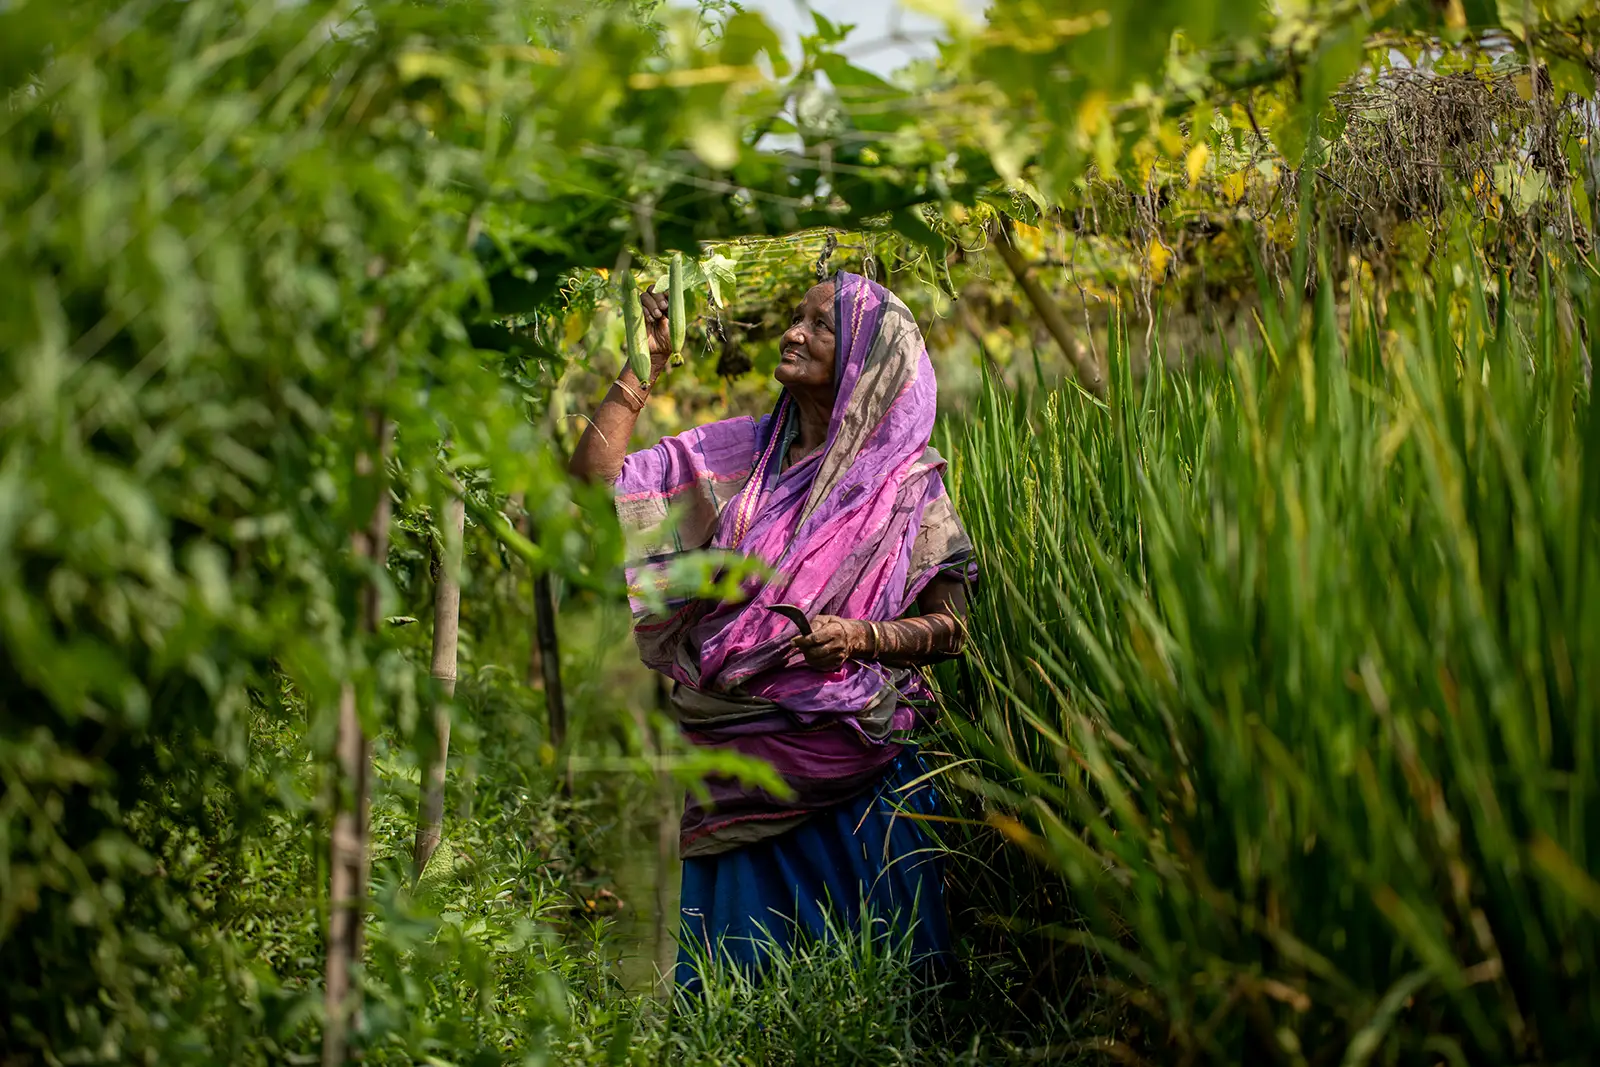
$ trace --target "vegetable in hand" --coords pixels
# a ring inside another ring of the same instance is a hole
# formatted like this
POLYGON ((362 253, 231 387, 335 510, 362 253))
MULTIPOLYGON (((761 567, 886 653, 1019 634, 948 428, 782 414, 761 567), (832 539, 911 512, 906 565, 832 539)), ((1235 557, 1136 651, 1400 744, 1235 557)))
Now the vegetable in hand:
POLYGON ((639 295, 631 270, 624 270, 621 277, 621 300, 624 319, 624 345, 628 365, 641 383, 649 384, 651 380, 651 363, 639 295))
POLYGON ((682 352, 686 339, 687 322, 685 309, 684 274, 682 253, 674 253, 671 258, 669 273, 669 314, 672 359, 675 366, 683 363, 682 352))

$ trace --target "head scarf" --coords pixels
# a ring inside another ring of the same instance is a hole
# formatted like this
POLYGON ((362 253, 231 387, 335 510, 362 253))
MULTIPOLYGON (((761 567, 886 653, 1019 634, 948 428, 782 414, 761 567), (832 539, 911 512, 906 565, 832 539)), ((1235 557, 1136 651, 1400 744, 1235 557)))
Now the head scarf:
POLYGON ((770 579, 750 583, 740 604, 689 600, 655 616, 635 597, 635 635, 644 663, 676 680, 675 701, 687 736, 696 743, 733 748, 769 761, 796 793, 785 802, 729 782, 713 782, 710 801, 689 804, 684 823, 684 855, 706 854, 782 831, 810 812, 865 789, 899 751, 889 738, 914 724, 928 693, 918 674, 854 660, 828 674, 810 668, 790 644, 795 626, 767 606, 792 603, 808 614, 883 621, 903 616, 932 577, 945 570, 972 577, 971 546, 944 491, 942 458, 929 445, 936 408, 936 378, 918 327, 907 307, 881 285, 842 271, 835 277, 836 395, 825 445, 785 471, 781 462, 799 428, 794 400, 786 390, 768 416, 717 421, 628 456, 616 486, 619 517, 647 550, 629 570, 630 585, 663 584, 667 565, 684 554, 712 548, 757 557, 771 569, 770 579))

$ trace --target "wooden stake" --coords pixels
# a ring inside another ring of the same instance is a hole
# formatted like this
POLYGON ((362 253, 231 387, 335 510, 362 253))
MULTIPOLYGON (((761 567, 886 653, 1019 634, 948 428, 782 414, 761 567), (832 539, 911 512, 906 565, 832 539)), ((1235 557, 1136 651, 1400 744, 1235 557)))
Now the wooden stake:
MULTIPOLYGON (((529 641, 529 653, 526 672, 526 683, 530 689, 541 692, 544 688, 542 658, 536 624, 529 641)), ((524 507, 524 495, 520 492, 509 495, 508 507, 515 515, 515 526, 519 533, 531 540, 533 533, 531 519, 524 507)))
MULTIPOLYGON (((333 788, 333 828, 330 840, 330 911, 325 983, 324 1067, 344 1067, 349 1055, 349 1032, 353 1021, 359 1026, 361 989, 356 977, 364 950, 364 916, 370 860, 368 841, 373 747, 362 729, 355 682, 348 678, 341 687, 335 746, 337 776, 333 788)), ((379 491, 368 529, 352 533, 352 554, 372 568, 383 568, 387 556, 391 503, 384 467, 392 433, 390 423, 374 412, 370 417, 380 453, 376 462, 367 451, 357 455, 354 468, 358 478, 377 478, 379 491)), ((358 614, 358 633, 366 637, 376 632, 381 608, 381 584, 375 574, 363 591, 358 614)))
POLYGON ((432 677, 439 683, 440 698, 433 708, 437 747, 424 772, 413 860, 415 878, 419 879, 442 839, 444 797, 451 728, 450 701, 454 694, 457 678, 462 555, 465 515, 465 501, 457 494, 446 505, 441 533, 444 541, 440 571, 435 586, 434 623, 431 670, 432 677))
POLYGON ((529 653, 526 678, 527 684, 530 689, 543 692, 544 688, 543 659, 536 632, 529 641, 529 653))
MULTIPOLYGON (((659 732, 647 729, 646 735, 656 761, 657 809, 657 874, 655 890, 655 916, 654 931, 657 969, 661 977, 659 993, 663 999, 670 999, 675 985, 674 976, 677 952, 673 935, 676 925, 672 920, 672 883, 675 872, 681 815, 678 809, 678 794, 665 763, 667 744, 659 732)), ((666 677, 653 671, 658 709, 665 713, 670 709, 670 694, 666 677)))
POLYGON ((1017 250, 1012 241, 1012 227, 1003 217, 992 222, 989 228, 991 244, 1017 282, 1047 330, 1063 352, 1073 364, 1080 381, 1088 391, 1101 398, 1107 396, 1107 384, 1103 373, 1091 354, 1083 350, 1074 341, 1071 330, 1058 304, 1039 282, 1036 271, 1017 250))
POLYGON ((565 745, 567 733, 567 719, 560 673, 559 641, 556 626, 556 610, 552 582, 547 571, 533 577, 536 635, 546 699, 551 744, 560 751, 565 745))
MULTIPOLYGON (((550 744, 559 751, 565 746, 567 732, 567 719, 560 670, 559 640, 556 625, 556 607, 552 580, 547 572, 541 572, 532 577, 532 591, 535 613, 534 639, 531 644, 528 668, 529 688, 545 690, 550 744)), ((520 533, 532 540, 535 534, 530 516, 524 508, 522 494, 512 494, 508 505, 519 513, 515 523, 520 533)), ((570 793, 571 781, 569 773, 565 778, 570 793)))

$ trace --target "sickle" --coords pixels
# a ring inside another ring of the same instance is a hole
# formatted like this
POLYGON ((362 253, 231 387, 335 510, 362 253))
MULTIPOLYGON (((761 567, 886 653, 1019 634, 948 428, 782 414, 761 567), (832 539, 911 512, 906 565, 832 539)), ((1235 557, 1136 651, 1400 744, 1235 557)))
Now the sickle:
POLYGON ((768 606, 767 610, 781 615, 795 624, 802 635, 810 636, 812 632, 809 620, 801 609, 791 604, 777 604, 768 606))

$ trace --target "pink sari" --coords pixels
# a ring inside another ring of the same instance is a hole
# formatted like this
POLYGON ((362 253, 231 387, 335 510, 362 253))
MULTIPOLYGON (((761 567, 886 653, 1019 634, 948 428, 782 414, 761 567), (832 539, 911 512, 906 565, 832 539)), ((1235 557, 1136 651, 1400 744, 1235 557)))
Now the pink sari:
POLYGON ((823 808, 846 800, 868 788, 900 751, 892 737, 916 725, 930 694, 918 673, 852 660, 834 672, 815 671, 790 647, 795 625, 765 608, 790 602, 808 614, 883 621, 904 616, 928 582, 942 570, 973 578, 971 547, 943 488, 943 459, 930 447, 937 385, 919 329, 906 306, 882 287, 855 274, 836 277, 837 393, 825 446, 787 470, 779 470, 796 428, 792 399, 784 392, 769 416, 726 420, 702 426, 628 457, 616 486, 619 517, 651 546, 629 572, 630 584, 659 581, 665 564, 685 552, 727 549, 758 558, 773 569, 771 580, 752 584, 743 603, 692 601, 653 616, 635 599, 636 638, 644 663, 675 680, 674 703, 687 738, 697 744, 727 747, 768 761, 795 792, 785 801, 729 781, 712 781, 708 803, 689 802, 681 834, 684 856, 707 855, 777 834, 823 808))

